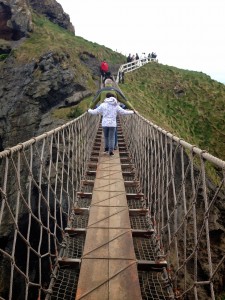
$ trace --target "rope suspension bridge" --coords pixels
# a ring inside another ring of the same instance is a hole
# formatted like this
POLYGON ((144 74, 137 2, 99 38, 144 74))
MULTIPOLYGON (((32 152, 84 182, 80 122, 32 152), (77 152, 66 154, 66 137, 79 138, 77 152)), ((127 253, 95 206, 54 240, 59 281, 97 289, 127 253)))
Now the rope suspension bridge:
MULTIPOLYGON (((85 114, 55 129, 10 148, 0 152, 0 238, 0 299, 102 299, 118 300, 123 299, 212 299, 216 300, 224 285, 225 256, 221 241, 222 229, 222 221, 216 213, 220 210, 224 218, 225 172, 225 162, 171 134, 147 120, 139 114, 124 116, 118 119, 118 149, 112 158, 103 152, 103 138, 100 116, 85 114), (216 183, 212 183, 207 174, 209 168, 215 170, 216 183)), ((123 65, 118 73, 117 82, 123 72, 140 67, 140 62, 123 65)))

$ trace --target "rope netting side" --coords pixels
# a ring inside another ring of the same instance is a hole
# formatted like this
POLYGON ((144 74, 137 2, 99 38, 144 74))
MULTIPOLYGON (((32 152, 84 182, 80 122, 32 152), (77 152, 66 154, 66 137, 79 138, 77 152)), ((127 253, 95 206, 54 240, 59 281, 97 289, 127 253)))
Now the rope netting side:
POLYGON ((64 125, 30 140, 8 149, 0 153, 0 299, 8 299, 21 299, 36 299, 41 298, 49 284, 53 263, 57 256, 64 234, 64 229, 67 225, 68 219, 76 197, 76 193, 79 189, 81 180, 85 172, 86 163, 90 156, 92 147, 99 125, 100 117, 92 118, 86 113, 78 118, 64 125))
POLYGON ((174 292, 177 298, 187 297, 187 299, 214 299, 224 293, 225 279, 225 256, 224 252, 225 236, 225 162, 194 146, 176 137, 137 114, 121 118, 121 123, 126 141, 138 174, 142 190, 145 196, 161 253, 165 255, 169 265, 167 273, 173 284, 174 292))

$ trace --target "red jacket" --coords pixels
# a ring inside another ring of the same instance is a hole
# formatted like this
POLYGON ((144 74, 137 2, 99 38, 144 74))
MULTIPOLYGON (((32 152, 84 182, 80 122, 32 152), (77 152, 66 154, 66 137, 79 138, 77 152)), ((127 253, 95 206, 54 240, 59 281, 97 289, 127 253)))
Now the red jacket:
POLYGON ((108 72, 109 68, 107 63, 105 61, 101 62, 101 63, 100 67, 102 71, 107 72, 108 72))

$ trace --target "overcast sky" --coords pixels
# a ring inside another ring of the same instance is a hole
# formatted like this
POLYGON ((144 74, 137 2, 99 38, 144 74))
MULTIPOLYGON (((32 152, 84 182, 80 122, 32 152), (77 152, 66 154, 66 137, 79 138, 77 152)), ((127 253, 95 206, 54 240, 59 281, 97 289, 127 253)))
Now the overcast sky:
POLYGON ((213 79, 225 83, 225 0, 140 0, 136 1, 128 0, 115 0, 111 1, 103 0, 81 0, 77 1, 71 0, 57 0, 62 6, 64 10, 70 17, 70 19, 75 28, 75 34, 82 37, 87 40, 98 43, 121 53, 125 55, 138 53, 140 55, 143 53, 155 52, 160 63, 188 70, 201 71, 207 74, 213 79))

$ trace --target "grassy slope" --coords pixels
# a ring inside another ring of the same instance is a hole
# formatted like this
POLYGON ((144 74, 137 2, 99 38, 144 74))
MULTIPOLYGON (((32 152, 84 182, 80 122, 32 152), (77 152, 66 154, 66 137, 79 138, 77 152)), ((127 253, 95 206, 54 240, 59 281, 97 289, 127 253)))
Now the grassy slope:
POLYGON ((200 72, 189 71, 155 63, 150 63, 137 70, 126 74, 125 77, 125 84, 121 85, 122 90, 139 112, 145 117, 161 127, 184 139, 188 142, 197 146, 224 160, 225 154, 225 85, 212 80, 210 77, 200 72), (176 87, 183 92, 179 95, 176 91, 176 87))

